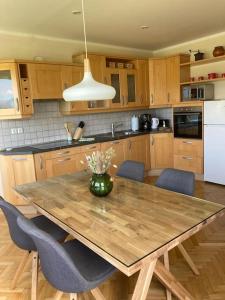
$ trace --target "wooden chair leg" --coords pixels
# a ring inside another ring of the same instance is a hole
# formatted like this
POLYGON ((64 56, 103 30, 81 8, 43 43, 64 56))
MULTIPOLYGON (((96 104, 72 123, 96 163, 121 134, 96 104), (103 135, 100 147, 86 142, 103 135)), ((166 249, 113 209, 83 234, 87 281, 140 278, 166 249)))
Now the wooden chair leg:
POLYGON ((11 288, 12 289, 14 289, 15 288, 18 281, 20 277, 23 272, 28 258, 30 254, 30 253, 26 251, 17 269, 12 281, 11 288))
MULTIPOLYGON (((167 252, 165 253, 164 254, 164 262, 165 268, 169 271, 170 268, 169 263, 169 253, 167 252)), ((166 289, 166 296, 167 300, 172 300, 172 295, 170 291, 171 290, 166 289)))
POLYGON ((70 296, 70 300, 78 300, 78 298, 77 294, 71 293, 70 296))
POLYGON ((92 289, 91 292, 95 299, 98 300, 106 300, 102 293, 101 292, 99 288, 94 288, 96 289, 92 289))
POLYGON ((36 300, 37 298, 37 293, 38 277, 38 271, 39 259, 38 254, 37 252, 33 252, 32 259, 32 275, 31 292, 31 300, 36 300))
POLYGON ((200 274, 198 270, 193 261, 187 252, 182 244, 179 244, 178 247, 179 250, 189 266, 195 275, 199 275, 200 274))
POLYGON ((54 298, 54 300, 60 300, 64 293, 63 292, 58 290, 55 295, 54 298))

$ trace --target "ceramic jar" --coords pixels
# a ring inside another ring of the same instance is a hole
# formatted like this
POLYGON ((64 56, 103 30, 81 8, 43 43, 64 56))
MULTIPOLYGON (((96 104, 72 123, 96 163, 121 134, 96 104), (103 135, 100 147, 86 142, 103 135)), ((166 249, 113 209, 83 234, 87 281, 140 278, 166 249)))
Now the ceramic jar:
POLYGON ((213 55, 215 57, 221 56, 225 54, 225 50, 223 46, 218 46, 214 48, 213 55))

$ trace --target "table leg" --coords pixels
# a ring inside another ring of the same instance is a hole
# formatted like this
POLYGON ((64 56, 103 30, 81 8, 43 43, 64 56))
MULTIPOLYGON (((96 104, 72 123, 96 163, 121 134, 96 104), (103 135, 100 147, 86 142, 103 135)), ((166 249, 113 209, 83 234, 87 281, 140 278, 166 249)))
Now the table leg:
POLYGON ((156 265, 157 259, 144 266, 143 267, 140 271, 139 274, 132 298, 132 300, 145 300, 147 296, 148 291, 151 281, 154 270, 156 265))
POLYGON ((187 252, 182 244, 180 244, 177 246, 179 250, 188 264, 191 269, 195 275, 199 275, 199 272, 196 266, 191 258, 187 252))
POLYGON ((177 280, 165 267, 162 263, 158 261, 155 267, 154 272, 154 273, 162 284, 168 289, 180 300, 194 300, 194 299, 191 295, 177 280))
MULTIPOLYGON (((168 251, 164 253, 164 262, 165 268, 169 271, 170 266, 169 265, 169 255, 168 251)), ((170 291, 171 290, 166 289, 166 296, 167 300, 172 300, 172 295, 170 291)))

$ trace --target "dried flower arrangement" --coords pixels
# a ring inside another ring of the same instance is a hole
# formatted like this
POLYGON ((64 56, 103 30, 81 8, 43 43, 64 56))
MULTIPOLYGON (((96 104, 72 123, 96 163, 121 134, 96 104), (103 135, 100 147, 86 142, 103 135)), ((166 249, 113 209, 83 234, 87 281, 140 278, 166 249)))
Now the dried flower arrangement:
MULTIPOLYGON (((112 159, 115 155, 115 151, 112 147, 104 151, 98 151, 94 152, 90 155, 85 155, 87 163, 87 167, 95 174, 105 174, 111 165, 116 168, 117 168, 117 166, 111 164, 112 159)), ((81 161, 82 164, 85 164, 83 163, 85 162, 81 161)))

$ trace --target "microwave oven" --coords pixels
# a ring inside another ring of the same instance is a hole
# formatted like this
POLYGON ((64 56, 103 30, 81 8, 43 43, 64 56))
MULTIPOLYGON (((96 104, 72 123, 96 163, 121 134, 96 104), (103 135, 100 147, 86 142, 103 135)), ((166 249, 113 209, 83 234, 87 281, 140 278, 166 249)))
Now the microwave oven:
POLYGON ((214 99, 214 85, 212 84, 206 84, 202 85, 202 84, 200 85, 193 85, 183 86, 182 89, 182 101, 186 101, 205 100, 210 100, 214 99))

